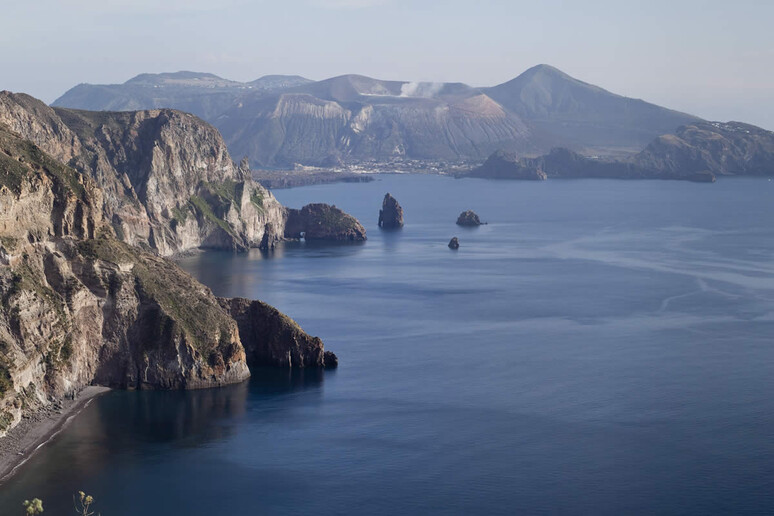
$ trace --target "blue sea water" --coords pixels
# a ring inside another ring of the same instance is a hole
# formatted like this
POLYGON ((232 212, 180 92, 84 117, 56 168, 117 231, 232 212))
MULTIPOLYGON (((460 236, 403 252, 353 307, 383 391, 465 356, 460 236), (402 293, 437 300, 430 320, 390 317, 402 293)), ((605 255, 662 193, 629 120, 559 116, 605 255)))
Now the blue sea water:
POLYGON ((578 180, 535 182, 502 182, 432 176, 384 175, 372 183, 313 186, 274 192, 283 203, 297 208, 311 201, 332 203, 361 219, 368 231, 367 243, 343 245, 287 243, 271 254, 207 252, 183 259, 180 264, 219 295, 261 298, 287 313, 339 355, 340 367, 335 372, 256 370, 250 382, 228 388, 190 392, 112 392, 96 400, 0 490, 1 514, 16 514, 23 498, 42 497, 48 514, 70 514, 72 493, 83 489, 94 496, 101 515, 418 514, 774 514, 774 184, 764 179, 723 179, 714 184, 659 181, 578 180), (391 192, 405 208, 406 227, 386 233, 375 226, 384 193, 391 192), (456 216, 465 209, 473 209, 490 224, 472 229, 456 227, 456 216), (461 239, 458 252, 446 248, 452 235, 461 239))

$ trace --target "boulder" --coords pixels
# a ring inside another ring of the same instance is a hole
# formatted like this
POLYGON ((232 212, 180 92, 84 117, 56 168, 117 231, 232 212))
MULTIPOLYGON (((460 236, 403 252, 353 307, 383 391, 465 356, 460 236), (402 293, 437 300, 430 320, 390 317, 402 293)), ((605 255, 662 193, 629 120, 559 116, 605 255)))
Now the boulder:
POLYGON ((459 242, 457 237, 453 237, 450 241, 448 245, 449 248, 455 250, 456 250, 460 247, 459 242))

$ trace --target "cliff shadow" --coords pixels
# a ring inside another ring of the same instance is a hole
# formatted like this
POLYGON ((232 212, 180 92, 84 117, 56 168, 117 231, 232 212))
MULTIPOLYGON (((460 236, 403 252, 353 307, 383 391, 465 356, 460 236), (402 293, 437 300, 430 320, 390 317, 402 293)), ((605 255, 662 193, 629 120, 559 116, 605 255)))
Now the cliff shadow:
POLYGON ((326 375, 336 375, 335 369, 308 368, 298 369, 259 366, 251 368, 251 378, 248 383, 250 396, 269 397, 310 390, 321 390, 326 375))

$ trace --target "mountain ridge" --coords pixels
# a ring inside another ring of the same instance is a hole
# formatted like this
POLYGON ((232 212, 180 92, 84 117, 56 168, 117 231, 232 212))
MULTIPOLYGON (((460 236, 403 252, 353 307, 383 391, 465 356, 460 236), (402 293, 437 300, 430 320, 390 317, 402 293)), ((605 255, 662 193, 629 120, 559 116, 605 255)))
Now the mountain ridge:
MULTIPOLYGON (((535 155, 557 146, 605 154, 639 152, 655 137, 701 119, 640 100, 617 95, 602 88, 576 79, 550 65, 541 64, 530 68, 509 81, 490 87, 473 87, 466 84, 383 80, 356 74, 346 74, 318 81, 282 84, 275 89, 247 88, 162 87, 133 89, 123 85, 77 86, 55 101, 52 105, 90 110, 168 107, 190 111, 215 125, 224 136, 233 155, 247 155, 253 163, 266 167, 394 160, 481 160, 497 149, 535 155)), ((201 77, 190 79, 187 72, 177 72, 183 80, 203 82, 201 77)), ((204 82, 225 79, 206 75, 204 82)))

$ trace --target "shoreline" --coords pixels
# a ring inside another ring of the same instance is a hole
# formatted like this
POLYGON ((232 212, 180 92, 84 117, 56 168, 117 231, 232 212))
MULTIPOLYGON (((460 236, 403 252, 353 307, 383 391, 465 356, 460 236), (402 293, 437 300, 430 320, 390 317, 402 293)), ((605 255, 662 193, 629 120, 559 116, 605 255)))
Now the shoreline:
POLYGON ((0 486, 11 477, 40 449, 56 437, 74 417, 78 415, 94 398, 112 389, 100 386, 87 386, 79 392, 75 400, 63 400, 61 408, 57 409, 52 405, 25 417, 5 436, 0 439, 0 486))

